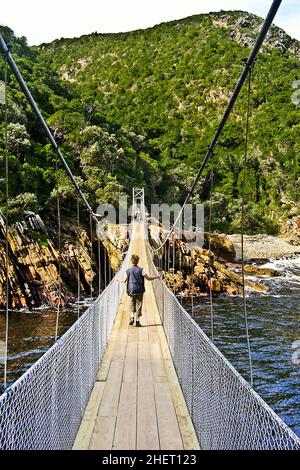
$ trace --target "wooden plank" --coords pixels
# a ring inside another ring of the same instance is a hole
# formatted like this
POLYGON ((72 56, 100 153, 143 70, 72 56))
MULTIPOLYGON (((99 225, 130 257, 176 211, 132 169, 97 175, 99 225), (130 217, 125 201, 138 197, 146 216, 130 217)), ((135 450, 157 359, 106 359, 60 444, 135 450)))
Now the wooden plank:
POLYGON ((104 382, 96 382, 93 389, 87 406, 77 435, 75 441, 73 445, 73 449, 81 450, 89 447, 90 442, 94 428, 97 415, 103 393, 104 387, 104 382))
POLYGON ((114 359, 111 361, 109 370, 106 383, 111 382, 115 382, 120 383, 122 380, 123 371, 124 367, 124 359, 120 359, 116 358, 118 359, 114 359))
POLYGON ((150 450, 160 449, 159 441, 157 417, 156 412, 154 390, 152 381, 148 382, 142 381, 138 383, 138 394, 137 417, 137 449, 150 450))
POLYGON ((160 448, 163 450, 168 450, 172 449, 181 450, 184 448, 175 410, 173 404, 168 383, 154 383, 156 404, 158 425, 159 432, 160 448))
POLYGON ((115 432, 113 444, 113 450, 131 450, 136 449, 136 416, 137 394, 137 383, 124 383, 123 381, 122 385, 119 405, 115 432))
POLYGON ((121 387, 121 381, 117 382, 112 381, 111 383, 107 381, 105 385, 101 402, 98 413, 99 416, 113 417, 117 416, 119 400, 120 393, 121 387))
POLYGON ((98 416, 95 425, 94 431, 91 440, 89 448, 91 450, 111 450, 112 448, 115 429, 116 417, 110 416, 98 416))
POLYGON ((161 348, 167 375, 167 379, 170 386, 173 401, 183 441, 184 448, 187 450, 199 450, 200 448, 199 444, 186 404, 181 387, 180 386, 177 375, 170 352, 166 338, 162 326, 161 328, 157 328, 160 339, 161 348))
POLYGON ((156 343, 151 343, 150 346, 151 363, 153 379, 155 381, 161 381, 162 378, 166 379, 166 372, 162 355, 160 344, 156 343))
POLYGON ((135 341, 133 342, 128 342, 127 345, 125 359, 123 377, 123 382, 132 383, 137 381, 137 343, 136 339, 137 337, 135 334, 135 341))
MULTIPOLYGON (((153 382, 149 341, 149 327, 147 327, 138 329, 138 385, 137 408, 137 449, 148 450, 155 450, 160 448, 159 441, 158 429, 153 382)), ((145 308, 144 316, 144 324, 147 325, 150 320, 147 308, 145 308)), ((145 302, 145 307, 149 305, 145 302)))
POLYGON ((187 414, 183 416, 177 416, 178 421, 184 448, 186 450, 200 450, 200 446, 193 426, 190 418, 187 414))

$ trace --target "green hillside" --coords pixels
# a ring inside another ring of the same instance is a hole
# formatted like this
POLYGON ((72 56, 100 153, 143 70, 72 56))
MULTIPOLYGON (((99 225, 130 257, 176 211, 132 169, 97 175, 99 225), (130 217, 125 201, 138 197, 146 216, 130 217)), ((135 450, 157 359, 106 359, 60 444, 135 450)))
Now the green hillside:
MULTIPOLYGON (((181 202, 184 198, 230 96, 263 20, 244 12, 237 11, 206 14, 162 24, 150 29, 118 34, 93 34, 74 39, 63 39, 29 49, 24 40, 13 38, 10 29, 1 30, 13 46, 13 52, 72 168, 79 178, 92 203, 116 200, 120 192, 130 192, 132 186, 145 185, 148 201, 181 202)), ((300 43, 292 39, 278 28, 273 27, 257 61, 252 78, 251 134, 247 168, 243 170, 246 98, 245 90, 238 101, 215 153, 214 225, 218 230, 239 230, 242 181, 246 170, 247 227, 249 232, 261 231, 276 232, 280 220, 299 213, 300 173, 298 159, 300 126, 299 109, 291 100, 293 82, 299 78, 300 43)), ((16 178, 11 189, 15 197, 25 191, 28 205, 37 204, 42 211, 54 204, 55 160, 21 94, 12 82, 10 89, 10 167, 16 178)), ((72 208, 74 195, 68 180, 59 172, 58 184, 66 207, 72 208)), ((194 196, 196 202, 207 200, 209 193, 209 177, 205 175, 194 196)), ((16 213, 20 201, 15 199, 11 204, 16 213)))

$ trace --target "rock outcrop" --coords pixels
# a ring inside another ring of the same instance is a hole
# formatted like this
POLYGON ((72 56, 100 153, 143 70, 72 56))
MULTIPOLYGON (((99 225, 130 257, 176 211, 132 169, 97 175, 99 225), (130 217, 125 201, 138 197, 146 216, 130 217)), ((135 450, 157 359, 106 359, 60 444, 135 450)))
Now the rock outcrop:
POLYGON ((128 231, 129 229, 127 225, 109 224, 104 227, 105 235, 102 242, 106 249, 109 257, 110 264, 114 272, 118 270, 121 264, 123 258, 124 252, 126 252, 128 248, 128 238, 129 234, 128 231))
MULTIPOLYGON (((176 294, 182 293, 185 296, 193 295, 198 296, 205 296, 211 291, 215 294, 225 293, 229 295, 241 295, 243 283, 242 278, 240 275, 226 267, 225 259, 233 260, 235 256, 235 252, 233 244, 225 235, 211 234, 205 234, 204 239, 204 246, 207 246, 209 237, 211 240, 211 247, 216 247, 216 252, 203 248, 190 249, 184 241, 177 239, 175 241, 175 269, 170 269, 162 273, 168 287, 176 294)), ((150 225, 149 230, 151 244, 158 248, 166 232, 162 227, 154 226, 150 225)), ((246 279, 245 285, 254 290, 264 292, 270 290, 266 285, 246 279)), ((174 241, 171 237, 165 244, 165 253, 162 258, 173 257, 173 245, 174 241)), ((185 240, 189 240, 189 237, 185 234, 185 240)), ((167 264, 172 265, 171 259, 167 264)))
POLYGON ((300 216, 296 216, 289 219, 281 226, 280 233, 281 238, 292 245, 300 245, 300 216))
POLYGON ((270 268, 261 268, 254 265, 245 265, 244 268, 244 272, 248 275, 259 276, 274 277, 278 277, 283 275, 280 271, 270 268))
MULTIPOLYGON (((221 234, 204 232, 198 238, 203 240, 203 248, 208 249, 210 243, 210 249, 218 259, 220 259, 233 262, 236 258, 236 254, 234 245, 230 238, 225 234, 221 234)), ((149 235, 152 242, 154 246, 159 246, 164 238, 168 235, 168 231, 153 221, 150 222, 149 229, 149 235)), ((195 232, 187 231, 182 231, 181 239, 185 244, 189 244, 193 242, 195 238, 195 232)))
MULTIPOLYGON (((27 215, 26 219, 10 228, 8 234, 8 268, 9 308, 29 308, 38 307, 44 304, 54 306, 58 303, 59 289, 61 289, 62 304, 70 303, 77 298, 78 277, 79 277, 81 296, 90 295, 94 280, 93 290, 96 294, 97 276, 97 263, 92 249, 91 242, 84 227, 75 226, 72 222, 66 222, 62 227, 62 236, 61 251, 57 245, 57 236, 50 236, 40 217, 32 213, 27 215)), ((1 220, 0 227, 1 236, 0 255, 0 308, 4 308, 6 304, 6 235, 3 220, 1 220)))

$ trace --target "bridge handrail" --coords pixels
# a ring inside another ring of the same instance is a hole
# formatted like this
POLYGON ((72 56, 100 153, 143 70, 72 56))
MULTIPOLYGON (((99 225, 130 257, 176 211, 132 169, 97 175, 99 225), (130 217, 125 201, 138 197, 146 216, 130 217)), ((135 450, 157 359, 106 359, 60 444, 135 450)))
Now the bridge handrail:
MULTIPOLYGON (((249 385, 240 374, 212 342, 199 326, 181 305, 176 297, 167 287, 163 281, 156 281, 153 285, 156 300, 161 319, 177 374, 200 445, 201 449, 220 450, 230 449, 235 450, 247 449, 254 450, 271 450, 300 449, 300 439, 294 433, 270 407, 249 385)), ((158 273, 153 261, 149 246, 146 249, 151 276, 158 273)))
POLYGON ((119 271, 107 287, 85 312, 53 346, 9 388, 0 397, 0 450, 7 450, 57 450, 71 449, 77 433, 94 384, 116 315, 125 284, 118 282, 129 265, 130 247, 119 271))

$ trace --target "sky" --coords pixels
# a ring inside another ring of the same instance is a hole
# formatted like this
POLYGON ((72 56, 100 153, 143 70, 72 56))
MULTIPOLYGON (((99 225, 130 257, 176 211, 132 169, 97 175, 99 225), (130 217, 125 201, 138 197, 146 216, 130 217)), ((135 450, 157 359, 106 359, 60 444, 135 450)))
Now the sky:
MULTIPOLYGON (((222 10, 244 10, 265 17, 273 0, 173 0, 52 0, 48 1, 36 0, 9 0, 0 8, 0 24, 7 26, 14 30, 17 36, 26 36, 30 45, 36 45, 63 37, 77 37, 84 34, 88 34, 96 31, 100 33, 128 31, 150 27, 163 22, 178 19, 197 14, 222 10)), ((274 23, 285 30, 289 35, 300 40, 300 0, 282 0, 282 4, 276 17, 274 23)))

